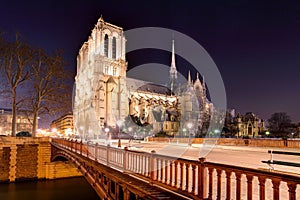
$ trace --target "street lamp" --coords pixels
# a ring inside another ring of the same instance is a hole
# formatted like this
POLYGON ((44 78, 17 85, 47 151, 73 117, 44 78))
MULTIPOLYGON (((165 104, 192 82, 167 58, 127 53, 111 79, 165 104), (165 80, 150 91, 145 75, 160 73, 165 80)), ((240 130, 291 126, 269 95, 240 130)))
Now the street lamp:
POLYGON ((122 120, 118 120, 117 123, 119 131, 118 134, 118 146, 120 149, 121 146, 121 142, 120 135, 122 124, 123 126, 123 121, 122 120))
POLYGON ((108 132, 109 134, 109 128, 105 128, 104 130, 106 133, 107 138, 108 142, 108 146, 109 144, 110 140, 109 142, 109 137, 108 132))
POLYGON ((193 125, 190 121, 187 125, 189 132, 188 131, 189 136, 188 145, 191 146, 191 138, 190 137, 191 133, 190 129, 194 126, 193 125))
POLYGON ((264 133, 268 136, 266 137, 269 137, 270 132, 268 131, 267 131, 264 133))

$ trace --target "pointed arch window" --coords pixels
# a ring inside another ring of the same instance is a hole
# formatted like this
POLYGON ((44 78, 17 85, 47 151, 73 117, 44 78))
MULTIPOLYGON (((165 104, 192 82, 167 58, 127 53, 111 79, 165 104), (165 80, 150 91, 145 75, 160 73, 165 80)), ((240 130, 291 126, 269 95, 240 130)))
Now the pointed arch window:
POLYGON ((116 37, 113 37, 112 42, 112 58, 115 59, 116 59, 116 37))
POLYGON ((115 66, 113 69, 113 76, 116 76, 117 74, 117 68, 115 66))
POLYGON ((108 41, 108 36, 109 35, 105 34, 104 41, 104 54, 107 58, 108 56, 108 48, 109 44, 108 46, 109 39, 108 41))

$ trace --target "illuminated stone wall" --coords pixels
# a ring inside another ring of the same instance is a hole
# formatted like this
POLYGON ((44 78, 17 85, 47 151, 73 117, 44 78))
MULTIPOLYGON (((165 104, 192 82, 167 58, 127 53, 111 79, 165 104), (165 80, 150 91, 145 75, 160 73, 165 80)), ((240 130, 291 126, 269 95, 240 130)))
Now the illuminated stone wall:
POLYGON ((125 46, 126 40, 123 34, 123 29, 121 28, 106 22, 101 18, 100 18, 92 31, 91 35, 81 48, 77 57, 77 74, 75 79, 76 83, 76 87, 73 112, 76 131, 78 133, 84 138, 93 138, 102 133, 104 127, 116 127, 116 120, 123 119, 128 115, 128 99, 126 91, 126 75, 127 63, 125 57, 125 46))
POLYGON ((74 164, 68 161, 60 162, 62 161, 55 162, 51 162, 51 147, 49 138, 26 138, 4 137, 0 137, 0 182, 11 182, 31 180, 48 179, 62 178, 82 176, 82 175, 74 164))

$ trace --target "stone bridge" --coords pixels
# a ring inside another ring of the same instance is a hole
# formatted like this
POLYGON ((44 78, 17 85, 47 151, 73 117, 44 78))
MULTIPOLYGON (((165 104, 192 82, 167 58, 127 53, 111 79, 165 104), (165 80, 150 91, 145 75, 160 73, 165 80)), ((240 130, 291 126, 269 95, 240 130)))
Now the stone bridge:
POLYGON ((268 171, 208 162, 202 157, 197 161, 156 154, 154 151, 150 153, 117 148, 95 144, 84 144, 78 141, 69 140, 53 139, 52 144, 56 149, 57 153, 53 153, 53 155, 64 156, 74 162, 82 171, 85 176, 98 193, 100 197, 110 199, 149 199, 172 198, 179 199, 183 198, 190 199, 224 199, 228 200, 235 199, 248 199, 273 200, 286 199, 293 200, 300 199, 300 177, 296 175, 286 174, 281 174, 277 172, 268 171))
POLYGON ((283 200, 287 199, 292 200, 300 199, 300 177, 296 175, 260 170, 209 162, 206 162, 204 158, 197 160, 191 160, 156 154, 154 151, 150 153, 135 151, 96 144, 87 143, 83 143, 79 141, 71 140, 43 138, 6 138, 0 138, 0 182, 12 182, 20 180, 30 180, 60 178, 60 175, 67 174, 71 176, 83 175, 88 181, 97 193, 101 199, 222 199, 226 200, 237 199, 283 200), (57 167, 59 162, 50 162, 60 160, 63 158, 69 162, 62 162, 63 165, 67 164, 70 168, 57 167))

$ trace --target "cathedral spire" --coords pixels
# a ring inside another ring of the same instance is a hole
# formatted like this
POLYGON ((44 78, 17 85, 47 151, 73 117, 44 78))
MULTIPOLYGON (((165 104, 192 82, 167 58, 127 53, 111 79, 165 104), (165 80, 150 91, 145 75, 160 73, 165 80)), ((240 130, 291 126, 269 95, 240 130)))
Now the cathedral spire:
POLYGON ((190 71, 189 69, 188 76, 188 83, 187 83, 189 87, 192 83, 191 80, 191 76, 190 71))
POLYGON ((170 87, 172 93, 176 88, 177 73, 175 61, 175 55, 174 40, 172 40, 172 57, 170 71, 170 87))
POLYGON ((175 77, 173 78, 177 78, 177 73, 175 61, 175 53, 174 40, 172 40, 172 58, 171 62, 170 75, 173 76, 175 77))

